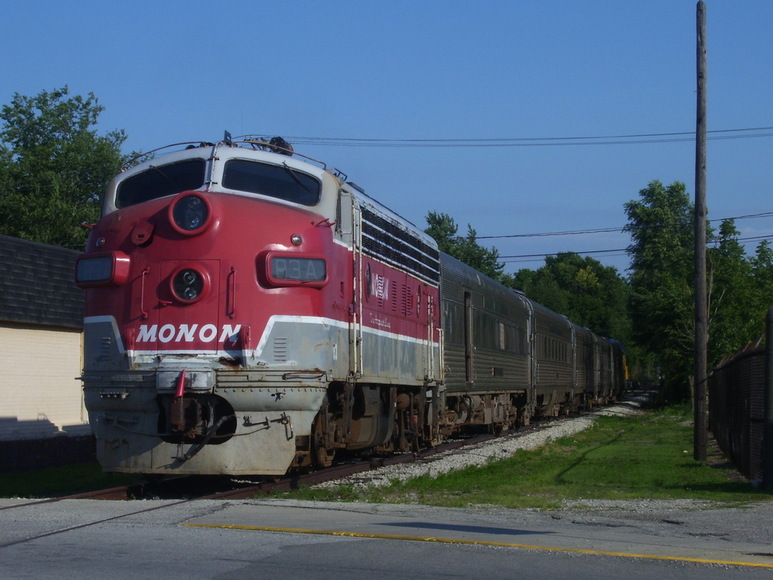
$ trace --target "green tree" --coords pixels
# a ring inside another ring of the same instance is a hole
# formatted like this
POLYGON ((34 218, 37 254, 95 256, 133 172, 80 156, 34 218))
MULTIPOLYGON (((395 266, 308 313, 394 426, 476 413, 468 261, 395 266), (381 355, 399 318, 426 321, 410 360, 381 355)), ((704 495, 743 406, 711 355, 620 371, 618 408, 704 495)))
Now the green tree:
POLYGON ((554 311, 564 314, 577 324, 587 327, 597 334, 615 338, 626 344, 629 342, 630 322, 627 315, 628 289, 627 281, 621 277, 615 268, 605 266, 595 259, 568 252, 545 258, 545 265, 536 271, 522 269, 513 276, 510 285, 524 291, 526 295, 554 311))
POLYGON ((769 308, 773 307, 773 250, 768 240, 762 240, 757 247, 755 255, 751 260, 752 272, 752 283, 757 292, 755 295, 755 307, 758 312, 766 312, 769 308))
POLYGON ((562 288, 548 267, 546 257, 546 265, 538 270, 522 269, 506 280, 506 285, 512 288, 523 291, 528 297, 556 312, 569 316, 570 309, 569 298, 569 293, 562 288))
POLYGON ((715 247, 708 251, 709 295, 709 363, 716 364, 722 357, 736 352, 764 335, 767 311, 773 304, 773 253, 767 240, 762 241, 757 247, 755 256, 748 258, 738 239, 740 233, 735 227, 733 220, 726 220, 721 225, 715 247))
POLYGON ((753 263, 746 257, 744 249, 738 240, 739 233, 732 220, 725 220, 720 227, 716 247, 709 249, 707 255, 709 314, 709 363, 712 367, 723 356, 734 352, 742 348, 751 340, 762 334, 764 327, 764 312, 759 310, 759 288, 754 284, 753 263))
POLYGON ((458 227, 453 219, 445 213, 429 212, 426 218, 428 226, 424 231, 437 241, 440 251, 447 253, 495 280, 501 281, 504 264, 499 262, 499 254, 496 248, 486 248, 477 243, 477 232, 468 224, 468 232, 466 237, 457 236, 458 227))
POLYGON ((694 332, 693 283, 693 208, 683 183, 675 182, 665 188, 660 181, 653 181, 639 192, 639 199, 624 204, 629 223, 624 228, 631 236, 632 242, 627 251, 631 259, 630 287, 631 291, 630 309, 634 339, 656 357, 658 364, 667 378, 680 390, 675 396, 686 396, 687 381, 692 372, 694 332))
POLYGON ((127 137, 121 129, 99 136, 95 128, 99 115, 104 109, 91 92, 87 97, 69 95, 67 86, 51 92, 44 91, 33 97, 15 94, 10 104, 3 106, 0 115, 3 124, 0 133, 0 233, 50 244, 78 249, 84 246, 88 231, 80 224, 97 221, 100 211, 100 198, 107 183, 120 169, 123 160, 119 149, 127 137))

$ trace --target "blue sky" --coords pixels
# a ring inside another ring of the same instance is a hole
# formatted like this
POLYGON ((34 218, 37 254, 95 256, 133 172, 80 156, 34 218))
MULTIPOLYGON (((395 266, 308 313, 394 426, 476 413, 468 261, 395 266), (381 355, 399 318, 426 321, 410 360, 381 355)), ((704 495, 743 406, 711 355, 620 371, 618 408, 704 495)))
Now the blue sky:
MULTIPOLYGON (((695 131, 695 0, 656 0, 366 1, 266 1, 59 2, 31 1, 4 5, 0 69, 0 104, 8 104, 15 93, 30 95, 68 85, 73 95, 93 92, 106 109, 100 117, 100 131, 123 129, 128 135, 126 150, 146 150, 183 140, 219 140, 224 133, 287 136, 299 151, 338 167, 371 195, 423 228, 429 210, 450 214, 465 234, 469 223, 485 245, 497 247, 502 256, 625 248, 630 240, 619 231, 584 235, 488 239, 483 237, 622 227, 626 222, 624 206, 654 179, 669 184, 679 179, 694 196, 694 143, 689 137, 568 140, 564 138, 687 133, 695 131), (390 140, 365 147, 351 139, 390 140), (318 138, 343 140, 321 145, 318 138), (455 140, 440 145, 425 140, 455 140)), ((707 0, 709 132, 773 126, 773 43, 770 36, 773 1, 707 0)), ((708 145, 708 210, 712 219, 771 212, 773 129, 750 132, 714 133, 708 145)), ((737 220, 743 237, 773 235, 773 216, 737 220)), ((591 255, 624 273, 628 259, 622 252, 591 255)), ((543 258, 507 260, 506 272, 541 266, 543 258)))

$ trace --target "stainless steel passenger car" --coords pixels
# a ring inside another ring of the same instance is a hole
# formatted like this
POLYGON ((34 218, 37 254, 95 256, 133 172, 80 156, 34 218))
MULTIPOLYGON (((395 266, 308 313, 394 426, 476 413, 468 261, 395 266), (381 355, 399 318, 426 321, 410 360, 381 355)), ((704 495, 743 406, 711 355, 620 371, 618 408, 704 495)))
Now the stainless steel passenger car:
POLYGON ((533 416, 556 416, 607 402, 622 393, 623 383, 624 355, 619 343, 612 343, 515 291, 504 286, 448 255, 440 254, 444 368, 444 400, 441 423, 446 433, 460 426, 484 425, 495 431, 527 424, 533 416))

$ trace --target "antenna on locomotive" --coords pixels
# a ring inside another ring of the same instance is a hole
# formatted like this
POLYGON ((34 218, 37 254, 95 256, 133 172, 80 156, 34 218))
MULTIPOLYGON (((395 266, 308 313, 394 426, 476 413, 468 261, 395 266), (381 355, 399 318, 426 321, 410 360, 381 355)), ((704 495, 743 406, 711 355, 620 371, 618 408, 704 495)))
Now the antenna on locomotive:
POLYGON ((226 130, 224 133, 224 143, 229 146, 232 146, 233 144, 232 136, 230 132, 226 130))

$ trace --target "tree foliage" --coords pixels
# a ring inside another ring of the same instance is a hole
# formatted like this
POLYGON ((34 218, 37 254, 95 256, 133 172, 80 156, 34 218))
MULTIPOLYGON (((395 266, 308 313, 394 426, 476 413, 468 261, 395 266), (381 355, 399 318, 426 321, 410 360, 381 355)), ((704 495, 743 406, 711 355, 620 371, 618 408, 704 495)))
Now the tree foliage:
POLYGON ((505 265, 499 262, 499 255, 497 248, 486 248, 477 243, 477 232, 468 224, 468 232, 466 237, 457 236, 458 227, 453 219, 445 213, 429 212, 426 218, 428 226, 424 231, 437 241, 439 250, 456 258, 479 271, 496 280, 501 281, 502 271, 505 265))
POLYGON ((773 303, 773 267, 771 267, 769 242, 765 241, 758 247, 756 257, 747 258, 743 247, 738 240, 740 233, 735 226, 733 220, 724 220, 721 225, 715 245, 707 251, 709 334, 710 363, 716 363, 722 357, 741 349, 749 342, 763 335, 765 330, 765 317, 767 310, 773 303))
POLYGON ((3 106, 0 115, 3 124, 0 133, 0 233, 50 244, 78 249, 83 248, 88 231, 80 225, 98 220, 100 197, 109 179, 119 171, 122 161, 120 149, 127 136, 118 129, 100 137, 95 128, 99 115, 104 109, 91 92, 87 97, 69 95, 67 86, 51 92, 44 91, 33 97, 15 94, 10 104, 3 106))
POLYGON ((758 299, 759 307, 767 309, 773 305, 773 250, 770 246, 770 241, 764 240, 757 245, 755 256, 751 259, 753 286, 759 290, 758 299))
POLYGON ((675 182, 666 187, 659 181, 653 181, 639 192, 639 199, 625 204, 628 223, 624 229, 631 235, 632 242, 627 251, 631 259, 631 295, 630 310, 635 340, 649 351, 655 354, 662 372, 670 377, 678 376, 684 379, 691 373, 694 336, 693 282, 693 208, 683 183, 675 182))
POLYGON ((547 257, 544 266, 535 271, 522 269, 513 276, 509 285, 524 291, 526 295, 552 310, 566 315, 574 322, 590 329, 597 334, 614 338, 627 344, 630 332, 630 323, 627 316, 628 284, 613 267, 608 267, 589 257, 584 258, 575 253, 569 252, 547 257))
MULTIPOLYGON (((640 199, 624 204, 629 221, 625 230, 631 234, 632 242, 628 249, 631 260, 631 298, 630 309, 635 339, 655 356, 663 373, 671 383, 681 383, 684 393, 694 365, 695 312, 694 271, 694 209, 682 183, 676 182, 666 187, 656 180, 640 191, 640 199)), ((763 334, 766 313, 773 300, 773 253, 767 240, 760 244, 754 257, 748 257, 738 239, 739 233, 732 220, 725 220, 716 232, 707 227, 709 247, 707 251, 708 301, 708 360, 711 367, 723 357, 740 349, 763 334)))

